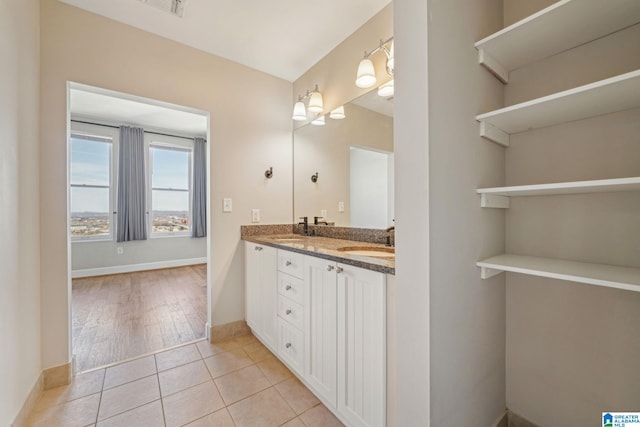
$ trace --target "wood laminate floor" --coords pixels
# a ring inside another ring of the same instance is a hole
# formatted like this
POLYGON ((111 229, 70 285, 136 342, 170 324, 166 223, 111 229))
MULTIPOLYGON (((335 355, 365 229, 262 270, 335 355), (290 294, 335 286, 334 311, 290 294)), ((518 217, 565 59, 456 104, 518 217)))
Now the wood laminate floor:
POLYGON ((72 285, 72 326, 73 352, 76 357, 76 370, 80 372, 196 340, 205 337, 206 309, 206 264, 176 268, 75 279, 72 285))

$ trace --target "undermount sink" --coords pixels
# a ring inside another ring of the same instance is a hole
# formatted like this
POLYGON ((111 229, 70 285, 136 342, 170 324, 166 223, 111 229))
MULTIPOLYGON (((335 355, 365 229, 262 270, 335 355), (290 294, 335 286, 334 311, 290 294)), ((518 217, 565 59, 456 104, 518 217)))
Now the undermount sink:
POLYGON ((338 251, 343 252, 354 255, 373 257, 386 258, 395 258, 395 248, 391 247, 361 246, 356 246, 352 247, 344 247, 338 248, 338 251))

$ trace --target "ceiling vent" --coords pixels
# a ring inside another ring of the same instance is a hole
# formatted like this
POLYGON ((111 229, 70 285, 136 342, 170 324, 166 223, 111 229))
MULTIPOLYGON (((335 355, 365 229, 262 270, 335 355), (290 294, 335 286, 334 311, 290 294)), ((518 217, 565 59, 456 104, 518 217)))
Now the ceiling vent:
POLYGON ((154 7, 170 13, 182 18, 186 0, 138 0, 140 1, 154 7))

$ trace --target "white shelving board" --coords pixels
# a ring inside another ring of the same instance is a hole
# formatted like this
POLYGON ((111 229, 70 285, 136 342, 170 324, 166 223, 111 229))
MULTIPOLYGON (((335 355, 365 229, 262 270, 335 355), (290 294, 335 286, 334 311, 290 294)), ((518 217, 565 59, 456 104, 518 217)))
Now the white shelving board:
POLYGON ((533 196, 590 193, 629 191, 640 191, 640 177, 630 177, 628 178, 622 178, 599 180, 569 182, 542 184, 516 186, 502 187, 484 188, 476 190, 478 194, 486 194, 500 196, 533 196))
POLYGON ((508 145, 508 135, 533 129, 551 126, 563 123, 640 107, 640 69, 593 83, 507 107, 476 116, 476 120, 481 123, 481 136, 503 145, 508 145))
POLYGON ((577 282, 594 285, 640 292, 640 268, 624 267, 601 264, 597 264, 545 258, 507 254, 503 254, 477 262, 477 266, 481 268, 481 275, 483 279, 488 278, 505 271, 577 282))
POLYGON ((597 39, 640 22, 640 2, 636 0, 562 0, 479 41, 475 45, 479 52, 480 62, 502 81, 507 84, 509 71, 597 39))

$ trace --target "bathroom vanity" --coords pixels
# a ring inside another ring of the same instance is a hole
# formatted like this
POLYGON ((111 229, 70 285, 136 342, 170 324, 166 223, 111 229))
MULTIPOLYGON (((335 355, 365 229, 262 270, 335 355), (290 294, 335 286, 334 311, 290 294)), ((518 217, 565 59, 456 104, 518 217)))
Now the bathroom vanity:
POLYGON ((321 237, 307 237, 293 234, 282 235, 243 236, 245 251, 246 320, 254 335, 297 375, 300 380, 347 426, 385 426, 393 403, 387 401, 387 383, 394 381, 388 370, 388 340, 394 337, 387 336, 388 322, 392 320, 387 311, 388 298, 392 293, 395 264, 393 249, 380 244, 321 237))

